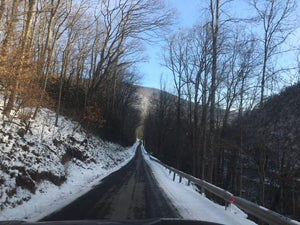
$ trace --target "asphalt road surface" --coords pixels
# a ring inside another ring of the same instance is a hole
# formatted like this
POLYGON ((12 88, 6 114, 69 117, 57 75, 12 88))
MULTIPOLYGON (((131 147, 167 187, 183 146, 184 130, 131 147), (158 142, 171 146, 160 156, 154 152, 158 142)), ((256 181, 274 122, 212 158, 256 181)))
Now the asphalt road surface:
POLYGON ((93 189, 69 205, 59 211, 52 214, 41 220, 44 221, 80 220, 93 220, 102 219, 123 221, 128 220, 137 220, 155 218, 178 218, 180 217, 177 211, 167 199, 155 180, 149 167, 143 158, 140 145, 139 145, 135 156, 127 165, 103 179, 101 183, 93 189))

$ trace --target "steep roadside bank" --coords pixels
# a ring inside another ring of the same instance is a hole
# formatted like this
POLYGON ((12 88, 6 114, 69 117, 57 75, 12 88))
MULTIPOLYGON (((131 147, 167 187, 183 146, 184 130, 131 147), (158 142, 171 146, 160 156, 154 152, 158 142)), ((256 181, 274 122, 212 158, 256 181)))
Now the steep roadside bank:
POLYGON ((0 131, 0 220, 37 220, 42 217, 45 212, 53 211, 67 204, 89 190, 92 186, 96 184, 104 177, 128 162, 133 157, 135 148, 124 149, 123 147, 103 141, 98 138, 87 133, 79 124, 64 117, 59 118, 59 127, 54 127, 55 113, 47 109, 42 109, 37 118, 31 122, 31 129, 25 134, 24 129, 19 126, 20 121, 17 119, 11 122, 3 121, 0 131))

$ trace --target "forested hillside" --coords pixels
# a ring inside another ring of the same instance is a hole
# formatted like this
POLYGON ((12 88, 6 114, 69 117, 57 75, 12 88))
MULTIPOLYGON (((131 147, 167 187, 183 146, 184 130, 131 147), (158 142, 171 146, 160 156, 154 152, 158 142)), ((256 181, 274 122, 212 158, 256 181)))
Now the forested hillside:
MULTIPOLYGON (((245 148, 244 153, 251 164, 255 165, 256 172, 260 180, 265 180, 266 187, 259 186, 266 189, 266 204, 273 209, 281 212, 287 214, 299 215, 300 209, 299 205, 300 187, 300 150, 300 119, 299 115, 300 97, 300 83, 297 84, 287 88, 282 92, 269 98, 262 107, 256 109, 246 114, 243 121, 245 128, 243 135, 245 142, 245 148)), ((242 124, 238 123, 233 125, 234 129, 242 124)))
POLYGON ((297 10, 297 2, 292 0, 276 1, 241 1, 247 10, 233 14, 237 2, 231 1, 212 0, 203 5, 200 22, 190 28, 178 30, 169 35, 164 46, 162 60, 163 64, 168 70, 172 79, 173 89, 165 85, 162 77, 161 87, 165 87, 156 100, 146 119, 144 137, 147 149, 155 153, 159 159, 189 173, 257 203, 266 206, 286 215, 299 219, 299 150, 298 127, 300 105, 295 92, 299 89, 299 85, 287 89, 278 96, 270 97, 279 92, 285 87, 299 83, 299 68, 300 62, 299 53, 299 42, 292 39, 298 34, 294 22, 298 23, 297 10), (166 94, 166 89, 177 97, 166 94))
POLYGON ((0 70, 1 96, 4 100, 1 109, 4 120, 10 120, 14 117, 19 117, 30 129, 30 120, 34 120, 41 107, 47 107, 56 111, 55 126, 60 114, 68 115, 80 122, 88 129, 100 135, 104 138, 118 142, 125 145, 132 144, 135 140, 135 131, 138 121, 138 113, 133 106, 136 102, 136 89, 134 85, 138 82, 139 75, 135 68, 136 63, 143 59, 142 50, 143 42, 151 38, 158 37, 163 29, 170 24, 171 15, 160 1, 102 1, 68 0, 64 1, 58 0, 46 1, 28 0, 24 1, 14 0, 0 0, 0 70), (28 106, 32 110, 23 110, 28 106))
MULTIPOLYGON (((86 189, 80 185, 87 185, 101 176, 103 176, 129 158, 132 153, 121 146, 101 140, 99 137, 87 132, 79 123, 59 115, 57 127, 54 125, 56 117, 55 112, 44 108, 37 114, 35 121, 31 121, 31 125, 27 133, 21 125, 19 119, 14 119, 10 122, 5 122, 0 130, 0 220, 7 219, 4 210, 21 207, 18 215, 15 215, 11 218, 25 218, 27 213, 37 215, 36 211, 30 207, 36 203, 39 208, 45 207, 49 209, 49 204, 57 208, 61 205, 59 202, 66 198, 72 198, 72 191, 76 198, 76 193, 86 189), (45 198, 39 202, 38 198, 45 198)), ((48 210, 42 209, 40 213, 47 213, 48 210)))
MULTIPOLYGON (((300 177, 300 153, 299 148, 300 120, 299 116, 300 96, 300 83, 287 88, 279 94, 268 98, 262 106, 243 112, 243 117, 239 118, 237 113, 231 112, 231 122, 225 127, 217 128, 216 152, 214 168, 213 182, 218 185, 234 193, 257 203, 263 197, 265 206, 276 211, 290 216, 294 215, 297 220, 299 215, 300 177), (260 196, 262 192, 265 196, 260 196)), ((178 168, 178 152, 176 152, 178 141, 181 146, 181 169, 196 176, 202 176, 195 171, 195 153, 192 148, 193 144, 190 132, 187 102, 183 100, 183 116, 181 120, 181 135, 179 139, 176 134, 177 127, 176 112, 176 97, 161 90, 160 95, 153 94, 148 115, 145 121, 144 141, 147 148, 163 161, 178 168)), ((217 118, 223 118, 224 110, 218 109, 217 118)), ((203 107, 199 108, 199 117, 203 112, 203 107)), ((203 140, 199 138, 200 144, 203 140)))

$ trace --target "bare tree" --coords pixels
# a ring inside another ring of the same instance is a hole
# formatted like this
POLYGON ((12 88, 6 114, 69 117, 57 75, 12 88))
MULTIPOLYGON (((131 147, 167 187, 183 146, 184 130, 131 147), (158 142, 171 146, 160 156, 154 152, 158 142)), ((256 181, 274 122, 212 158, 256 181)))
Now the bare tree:
MULTIPOLYGON (((12 45, 11 41, 12 42, 14 42, 13 38, 15 38, 16 40, 17 35, 15 32, 18 22, 18 16, 20 12, 21 5, 22 1, 13 1, 11 7, 9 14, 10 15, 6 23, 6 25, 4 37, 2 45, 2 55, 4 56, 10 53, 10 48, 12 45)), ((22 75, 24 57, 25 47, 25 41, 29 32, 26 32, 26 37, 24 34, 23 36, 22 43, 23 43, 20 49, 19 53, 15 53, 15 54, 20 56, 19 61, 20 59, 20 65, 18 65, 19 68, 14 75, 13 84, 10 85, 10 92, 7 104, 4 109, 3 113, 8 117, 10 116, 10 113, 13 108, 17 94, 17 89, 19 85, 19 77, 21 73, 22 75)), ((29 29, 30 24, 28 23, 27 23, 24 30, 29 29)), ((26 19, 31 20, 29 17, 26 19)), ((27 16, 29 16, 28 13, 27 16)))
POLYGON ((209 116, 210 120, 209 125, 209 146, 208 165, 209 163, 207 180, 212 183, 213 173, 214 163, 215 141, 214 137, 215 129, 215 97, 217 85, 216 84, 217 75, 218 53, 218 41, 220 21, 220 0, 214 0, 216 1, 211 0, 210 3, 211 22, 212 42, 212 71, 211 76, 210 99, 210 107, 209 116))
POLYGON ((173 76, 173 81, 175 86, 176 92, 177 101, 176 108, 176 136, 178 137, 176 140, 177 165, 177 169, 181 167, 182 152, 181 139, 182 132, 181 131, 182 127, 181 122, 182 110, 182 106, 183 88, 185 84, 184 81, 184 75, 188 70, 187 59, 188 61, 188 46, 186 41, 186 37, 184 33, 180 32, 181 33, 174 34, 168 44, 164 58, 165 65, 171 72, 173 76))
MULTIPOLYGON (((270 73, 270 68, 269 66, 274 56, 280 53, 280 47, 287 39, 293 30, 292 28, 290 18, 291 20, 292 13, 295 7, 295 1, 292 0, 278 1, 273 0, 269 1, 261 1, 253 0, 252 5, 256 11, 257 15, 257 19, 262 25, 263 32, 263 36, 258 40, 262 43, 263 55, 262 68, 261 72, 260 87, 260 106, 262 107, 265 97, 265 92, 267 83, 272 77, 275 73, 273 72, 270 73)), ((263 143, 261 143, 260 156, 258 162, 258 168, 260 180, 260 202, 263 206, 265 203, 265 189, 264 185, 265 181, 266 157, 266 148, 263 143)), ((265 135, 261 134, 261 138, 265 135)))
POLYGON ((29 51, 31 48, 33 38, 34 26, 34 19, 36 14, 35 10, 36 6, 36 0, 28 0, 28 2, 25 6, 25 10, 28 12, 25 12, 24 21, 24 25, 22 37, 22 47, 23 51, 29 51))
POLYGON ((270 78, 269 67, 268 67, 271 61, 274 56, 280 54, 280 47, 287 39, 293 30, 293 25, 291 21, 295 7, 295 1, 293 0, 275 1, 277 0, 265 1, 261 1, 253 0, 252 5, 257 13, 257 21, 262 24, 263 33, 262 34, 263 36, 258 40, 262 43, 263 51, 263 58, 261 74, 261 78, 260 87, 261 91, 260 96, 260 104, 264 103, 266 84, 270 78))
POLYGON ((132 55, 131 47, 133 47, 131 44, 133 40, 140 40, 147 39, 147 35, 154 35, 157 31, 162 30, 165 26, 169 25, 171 16, 170 12, 165 12, 163 7, 161 1, 157 0, 146 1, 146 0, 127 1, 121 0, 114 2, 109 0, 101 1, 100 10, 100 15, 96 17, 100 19, 99 25, 103 27, 98 29, 102 34, 101 45, 101 49, 99 53, 99 58, 92 75, 89 91, 89 95, 92 96, 95 90, 99 87, 101 83, 108 75, 113 73, 112 68, 119 64, 126 65, 128 62, 123 61, 127 54, 132 55))
MULTIPOLYGON (((85 31, 87 30, 80 22, 81 17, 83 16, 86 11, 86 9, 84 5, 84 2, 81 2, 77 7, 73 7, 71 13, 70 11, 70 16, 68 16, 67 22, 66 24, 67 38, 65 46, 62 52, 62 58, 60 74, 59 89, 59 94, 57 107, 56 114, 55 126, 59 125, 58 124, 58 117, 60 113, 61 104, 62 96, 62 90, 64 81, 66 78, 69 65, 73 60, 71 58, 72 49, 73 49, 77 39, 80 37, 80 33, 85 31)), ((80 57, 80 53, 79 55, 76 57, 80 57)), ((68 76, 71 77, 71 74, 68 76)))
POLYGON ((6 0, 1 0, 0 5, 0 25, 2 22, 2 20, 5 9, 6 4, 6 0))
MULTIPOLYGON (((47 85, 48 77, 51 67, 53 56, 57 42, 65 32, 67 30, 68 26, 65 25, 65 23, 69 17, 70 13, 71 13, 72 9, 73 0, 64 1, 58 0, 57 1, 51 0, 50 6, 48 6, 50 9, 49 19, 47 25, 48 23, 46 34, 45 46, 42 49, 41 59, 43 63, 43 70, 38 71, 43 74, 42 79, 43 85, 43 89, 45 92, 47 85)), ((40 100, 40 104, 36 108, 34 115, 35 117, 39 109, 40 105, 43 101, 44 96, 42 92, 40 100)), ((52 68, 54 68, 53 66, 52 64, 52 68)))

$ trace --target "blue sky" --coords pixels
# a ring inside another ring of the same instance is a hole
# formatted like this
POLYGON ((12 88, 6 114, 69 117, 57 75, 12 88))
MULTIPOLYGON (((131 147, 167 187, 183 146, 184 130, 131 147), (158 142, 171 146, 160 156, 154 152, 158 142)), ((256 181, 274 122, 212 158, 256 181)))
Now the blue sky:
MULTIPOLYGON (((138 66, 139 71, 143 77, 141 81, 141 85, 149 87, 160 88, 160 79, 161 73, 165 80, 171 81, 172 77, 169 70, 165 68, 165 67, 161 65, 163 63, 162 56, 162 46, 165 44, 161 42, 154 42, 156 43, 146 44, 146 50, 145 54, 148 59, 147 62, 139 63, 138 66)), ((199 21, 200 17, 200 13, 199 12, 201 9, 199 2, 199 0, 166 0, 167 7, 168 6, 176 9, 176 24, 174 27, 174 31, 175 31, 181 28, 186 28, 191 27, 199 21)))
MULTIPOLYGON (((157 41, 157 42, 149 44, 145 44, 146 52, 145 50, 145 55, 148 59, 147 61, 138 64, 138 69, 143 78, 141 80, 140 84, 144 86, 158 88, 160 87, 160 76, 162 75, 164 80, 167 81, 168 91, 172 91, 172 76, 170 71, 162 65, 163 63, 162 54, 162 46, 165 44, 161 41, 157 41)), ((165 0, 166 5, 176 9, 176 22, 172 29, 175 31, 181 29, 189 28, 198 23, 205 12, 204 8, 210 2, 207 0, 165 0)), ((224 9, 226 12, 230 12, 230 16, 239 17, 239 18, 247 16, 253 13, 253 11, 247 3, 246 5, 247 0, 234 0, 227 4, 226 4, 224 9)), ((292 38, 297 42, 300 37, 300 32, 298 27, 298 31, 296 37, 292 38)), ((300 7, 298 7, 297 12, 300 12, 300 7)))
MULTIPOLYGON (((141 81, 141 85, 149 87, 160 88, 160 76, 162 75, 164 80, 168 83, 168 87, 172 88, 172 76, 170 71, 161 64, 163 64, 162 53, 163 42, 154 42, 156 43, 146 44, 146 50, 145 54, 147 58, 147 62, 139 63, 138 68, 140 73, 143 77, 141 81)), ((165 0, 167 7, 175 8, 176 12, 176 21, 173 30, 183 29, 190 28, 194 25, 198 23, 205 12, 204 8, 206 7, 209 2, 208 0, 165 0)), ((244 0, 234 0, 231 4, 226 7, 230 7, 231 14, 239 14, 241 15, 243 11, 247 11, 244 0)))

